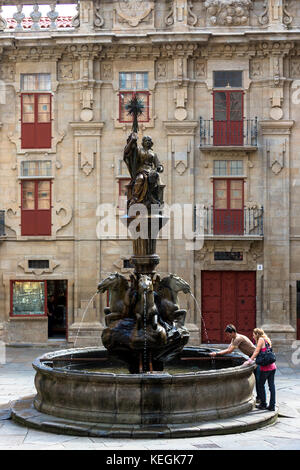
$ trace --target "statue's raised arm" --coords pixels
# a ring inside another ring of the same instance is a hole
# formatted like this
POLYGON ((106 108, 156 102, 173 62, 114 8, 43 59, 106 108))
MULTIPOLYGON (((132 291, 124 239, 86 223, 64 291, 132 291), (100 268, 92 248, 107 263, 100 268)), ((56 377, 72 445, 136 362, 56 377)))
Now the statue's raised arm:
POLYGON ((133 132, 129 136, 127 140, 127 143, 124 149, 123 158, 124 161, 128 169, 131 179, 134 179, 136 175, 136 172, 138 164, 137 159, 138 159, 137 138, 137 134, 133 132))

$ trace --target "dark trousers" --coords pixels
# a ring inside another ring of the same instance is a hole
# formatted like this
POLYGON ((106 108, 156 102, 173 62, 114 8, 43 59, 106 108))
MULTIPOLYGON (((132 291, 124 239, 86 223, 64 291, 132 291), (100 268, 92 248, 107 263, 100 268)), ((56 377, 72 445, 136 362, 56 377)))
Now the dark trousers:
POLYGON ((254 371, 255 379, 256 393, 258 399, 259 397, 259 386, 260 370, 260 366, 256 366, 255 370, 254 371))
POLYGON ((267 380, 268 384, 270 392, 270 401, 269 405, 270 409, 275 407, 275 381, 274 383, 276 369, 273 370, 269 371, 260 371, 259 383, 258 385, 259 397, 261 401, 261 406, 266 406, 266 399, 265 384, 267 380))
POLYGON ((48 337, 51 337, 53 334, 53 317, 48 315, 48 337))

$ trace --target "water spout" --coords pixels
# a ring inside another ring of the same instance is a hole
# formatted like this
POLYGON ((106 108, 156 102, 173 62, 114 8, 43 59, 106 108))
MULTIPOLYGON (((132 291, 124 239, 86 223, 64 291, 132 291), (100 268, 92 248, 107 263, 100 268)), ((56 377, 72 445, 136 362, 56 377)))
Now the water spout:
POLYGON ((93 294, 93 295, 90 299, 84 312, 82 316, 80 324, 78 329, 77 332, 74 344, 74 348, 76 348, 76 346, 78 338, 82 325, 83 322, 86 314, 89 308, 95 297, 98 293, 98 291, 93 294))
POLYGON ((192 292, 190 292, 190 294, 195 302, 197 309, 200 315, 201 320, 203 324, 204 333, 206 338, 207 343, 210 344, 210 343, 207 331, 205 322, 201 311, 200 306, 197 300, 192 292))
POLYGON ((144 359, 143 372, 147 372, 147 308, 146 301, 147 303, 146 289, 144 292, 144 304, 143 308, 144 318, 144 359))

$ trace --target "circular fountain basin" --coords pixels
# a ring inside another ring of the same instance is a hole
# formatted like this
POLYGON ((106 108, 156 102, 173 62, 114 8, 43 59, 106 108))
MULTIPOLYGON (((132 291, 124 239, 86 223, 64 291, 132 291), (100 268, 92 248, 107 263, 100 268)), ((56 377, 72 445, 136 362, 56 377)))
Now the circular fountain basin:
MULTIPOLYGON (((64 350, 46 354, 34 361, 33 366, 36 371, 35 383, 37 391, 36 397, 14 403, 12 411, 13 419, 24 424, 49 431, 62 433, 93 436, 138 437, 173 437, 193 435, 205 435, 226 430, 219 422, 228 418, 244 416, 253 409, 254 365, 242 366, 245 358, 238 354, 221 357, 214 360, 208 357, 208 349, 188 347, 184 349, 178 358, 167 365, 164 371, 144 374, 128 374, 122 363, 108 357, 106 349, 88 348, 64 350)), ((275 417, 270 415, 269 420, 275 417)))

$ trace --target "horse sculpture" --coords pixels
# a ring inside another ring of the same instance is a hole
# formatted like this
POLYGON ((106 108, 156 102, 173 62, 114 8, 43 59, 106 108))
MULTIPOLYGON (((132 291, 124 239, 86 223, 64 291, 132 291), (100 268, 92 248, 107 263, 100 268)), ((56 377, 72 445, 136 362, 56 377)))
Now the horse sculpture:
POLYGON ((106 326, 109 326, 112 322, 121 318, 125 318, 129 315, 130 303, 130 288, 128 280, 122 275, 117 272, 113 273, 98 284, 98 292, 103 293, 107 291, 109 292, 109 307, 106 307, 104 310, 106 316, 105 319, 106 326))
POLYGON ((141 275, 138 281, 137 286, 137 294, 138 300, 135 306, 134 312, 140 326, 144 325, 145 320, 147 324, 152 324, 153 329, 157 329, 158 310, 155 304, 154 297, 154 292, 152 280, 150 276, 146 275, 141 275))
POLYGON ((157 294, 156 303, 162 320, 167 323, 172 324, 174 323, 178 326, 182 328, 184 326, 186 315, 186 310, 180 308, 178 301, 178 292, 190 293, 191 291, 189 284, 181 278, 173 274, 171 274, 161 280, 158 275, 156 280, 155 287, 157 294))

